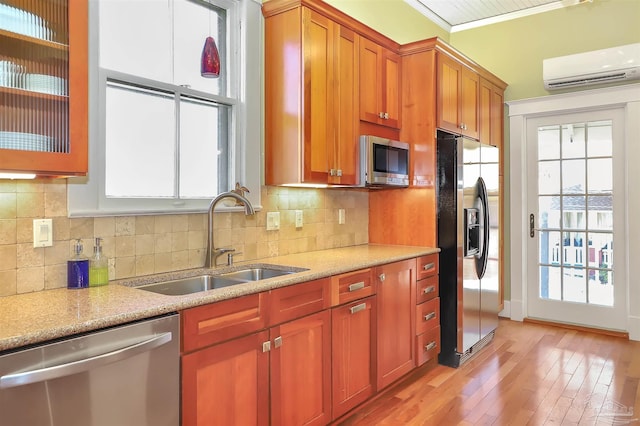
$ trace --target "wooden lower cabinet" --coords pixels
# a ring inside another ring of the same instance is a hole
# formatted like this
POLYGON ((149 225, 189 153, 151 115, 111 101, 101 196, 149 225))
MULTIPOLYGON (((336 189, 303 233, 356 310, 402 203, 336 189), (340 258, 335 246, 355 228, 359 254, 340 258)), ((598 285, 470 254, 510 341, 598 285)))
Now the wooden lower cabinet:
POLYGON ((269 425, 269 395, 267 391, 269 382, 269 352, 262 352, 262 343, 268 341, 268 331, 263 331, 193 352, 182 356, 182 426, 249 425, 269 425))
POLYGON ((416 258, 380 266, 375 268, 374 275, 377 286, 377 389, 380 390, 406 374, 414 368, 415 364, 414 356, 416 287, 416 258))
POLYGON ((325 425, 331 421, 331 396, 329 391, 331 382, 331 314, 328 309, 278 326, 270 329, 272 348, 270 354, 271 378, 271 425, 325 425))
POLYGON ((367 400, 375 392, 375 382, 374 377, 376 329, 375 325, 376 313, 376 295, 341 306, 332 309, 332 398, 333 418, 336 419, 359 404, 367 400))

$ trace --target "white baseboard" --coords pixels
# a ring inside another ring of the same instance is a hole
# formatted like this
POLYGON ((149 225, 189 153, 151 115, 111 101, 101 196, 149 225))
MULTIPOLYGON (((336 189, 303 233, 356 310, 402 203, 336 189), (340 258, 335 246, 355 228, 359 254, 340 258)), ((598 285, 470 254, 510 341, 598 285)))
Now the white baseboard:
POLYGON ((510 318, 511 316, 511 303, 509 300, 505 300, 504 303, 504 309, 500 312, 498 313, 499 317, 510 318))
POLYGON ((632 340, 636 341, 640 341, 640 317, 634 316, 629 316, 629 339, 632 340))

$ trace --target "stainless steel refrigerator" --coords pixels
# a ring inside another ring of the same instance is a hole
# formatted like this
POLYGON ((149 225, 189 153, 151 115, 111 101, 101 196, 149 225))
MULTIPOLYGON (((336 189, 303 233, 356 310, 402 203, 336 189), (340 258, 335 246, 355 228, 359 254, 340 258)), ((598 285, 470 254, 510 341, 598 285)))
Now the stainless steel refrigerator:
POLYGON ((492 340, 498 321, 499 255, 499 153, 498 148, 470 139, 438 131, 437 150, 437 225, 438 245, 441 250, 439 283, 441 310, 441 350, 438 361, 442 364, 457 367, 492 340))

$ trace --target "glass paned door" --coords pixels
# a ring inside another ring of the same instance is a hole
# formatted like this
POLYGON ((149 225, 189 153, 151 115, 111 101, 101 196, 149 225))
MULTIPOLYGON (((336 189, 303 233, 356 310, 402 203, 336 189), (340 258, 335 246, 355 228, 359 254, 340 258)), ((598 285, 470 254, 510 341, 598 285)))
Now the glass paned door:
POLYGON ((623 257, 620 252, 623 245, 620 240, 625 236, 616 231, 623 223, 624 206, 619 195, 624 189, 623 164, 620 151, 622 122, 615 110, 556 117, 548 117, 531 120, 527 126, 529 182, 529 217, 528 316, 562 322, 612 329, 624 329, 625 305, 623 301, 625 282, 623 269, 618 264, 623 257))

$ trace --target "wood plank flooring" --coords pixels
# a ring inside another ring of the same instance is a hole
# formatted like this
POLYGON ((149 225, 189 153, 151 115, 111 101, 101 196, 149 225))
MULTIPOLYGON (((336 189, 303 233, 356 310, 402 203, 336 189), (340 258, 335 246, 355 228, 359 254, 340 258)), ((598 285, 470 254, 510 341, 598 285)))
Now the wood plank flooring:
POLYGON ((344 426, 361 425, 623 425, 640 425, 640 343, 617 337, 538 324, 515 322, 502 318, 493 341, 461 367, 454 369, 438 365, 425 372, 417 371, 339 424, 344 426))

